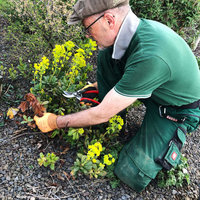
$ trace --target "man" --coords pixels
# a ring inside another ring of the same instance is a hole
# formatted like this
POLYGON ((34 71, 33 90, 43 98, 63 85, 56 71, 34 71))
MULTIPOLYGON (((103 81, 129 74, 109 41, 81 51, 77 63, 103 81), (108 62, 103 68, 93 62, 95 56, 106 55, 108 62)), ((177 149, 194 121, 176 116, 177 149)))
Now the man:
POLYGON ((146 114, 141 127, 136 135, 124 147, 121 152, 115 168, 115 172, 118 177, 132 188, 138 192, 142 191, 163 167, 168 170, 179 163, 180 157, 180 151, 186 139, 185 134, 194 130, 198 127, 200 112, 199 108, 200 90, 200 75, 196 59, 189 47, 183 39, 165 25, 151 20, 140 19, 131 11, 128 0, 78 0, 74 7, 74 11, 69 20, 69 24, 74 24, 81 21, 86 28, 86 37, 92 37, 97 43, 100 50, 98 57, 97 84, 95 84, 99 91, 100 104, 96 106, 80 112, 63 116, 58 116, 51 113, 47 113, 41 118, 35 117, 36 124, 44 133, 58 128, 71 127, 85 127, 106 122, 113 116, 126 108, 139 98, 146 106, 146 114))

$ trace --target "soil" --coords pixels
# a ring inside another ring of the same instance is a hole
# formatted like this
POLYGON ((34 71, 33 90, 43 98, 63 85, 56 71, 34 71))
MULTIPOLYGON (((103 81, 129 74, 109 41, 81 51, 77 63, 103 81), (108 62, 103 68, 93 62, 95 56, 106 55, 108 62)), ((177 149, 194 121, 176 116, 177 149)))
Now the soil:
MULTIPOLYGON (((60 138, 50 139, 47 135, 40 132, 35 132, 25 126, 20 125, 17 118, 13 120, 6 119, 5 115, 7 112, 8 108, 18 106, 23 97, 29 90, 29 84, 22 77, 16 81, 4 82, 2 96, 0 100, 0 150, 1 154, 0 159, 0 199, 4 200, 11 199, 17 200, 20 199, 28 199, 32 200, 41 199, 51 200, 56 199, 76 200, 74 199, 89 200, 130 200, 134 199, 139 200, 144 200, 148 199, 155 200, 167 200, 171 199, 178 200, 196 200, 199 198, 200 176, 200 128, 187 137, 187 141, 182 151, 184 156, 188 158, 189 167, 188 170, 190 177, 191 183, 178 188, 174 187, 164 188, 157 187, 157 179, 153 180, 143 192, 137 193, 121 182, 119 187, 112 189, 108 179, 93 179, 80 175, 74 180, 69 176, 71 169, 76 157, 76 153, 75 149, 70 149, 66 152, 63 151, 68 148, 68 144, 60 138), (37 162, 40 152, 46 153, 49 152, 55 152, 60 156, 61 160, 56 166, 56 170, 52 171, 46 168, 40 167, 37 162), (59 152, 64 152, 63 155, 59 152)), ((9 67, 12 61, 7 55, 9 55, 10 45, 5 39, 7 23, 1 15, 0 18, 0 60, 5 66, 9 67)), ((133 108, 128 112, 127 122, 127 126, 126 130, 135 133, 137 129, 141 124, 145 111, 145 107, 141 104, 139 107, 133 108)), ((194 53, 200 57, 200 44, 194 53)))

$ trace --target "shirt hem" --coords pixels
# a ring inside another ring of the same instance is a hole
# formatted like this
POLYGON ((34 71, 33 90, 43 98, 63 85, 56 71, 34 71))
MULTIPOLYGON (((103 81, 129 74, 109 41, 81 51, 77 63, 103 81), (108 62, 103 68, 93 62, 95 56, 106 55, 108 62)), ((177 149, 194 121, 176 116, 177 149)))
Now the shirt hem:
POLYGON ((119 94, 123 96, 130 97, 139 98, 137 99, 145 98, 143 99, 148 98, 152 95, 151 94, 145 95, 131 95, 123 93, 116 89, 116 87, 114 87, 114 90, 119 94))

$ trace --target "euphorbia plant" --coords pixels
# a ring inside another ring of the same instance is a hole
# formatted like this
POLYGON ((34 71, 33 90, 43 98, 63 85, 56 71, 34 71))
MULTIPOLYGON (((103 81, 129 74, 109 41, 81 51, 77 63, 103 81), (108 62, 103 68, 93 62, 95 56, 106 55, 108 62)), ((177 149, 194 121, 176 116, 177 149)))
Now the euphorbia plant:
POLYGON ((43 165, 45 167, 50 166, 50 169, 53 170, 55 169, 55 163, 59 160, 59 156, 58 158, 54 153, 47 153, 46 157, 43 153, 40 153, 40 158, 38 158, 38 163, 41 167, 43 165))
MULTIPOLYGON (((116 138, 119 132, 124 124, 123 120, 120 116, 116 115, 114 117, 109 120, 108 126, 105 130, 104 129, 105 133, 101 133, 100 131, 94 131, 91 133, 87 129, 85 132, 89 133, 83 137, 82 140, 83 143, 82 146, 85 147, 81 152, 77 154, 77 158, 72 169, 72 175, 76 175, 78 173, 82 173, 86 175, 88 175, 92 178, 93 177, 97 178, 102 176, 106 176, 108 169, 111 166, 115 163, 115 159, 118 157, 116 153, 115 154, 111 153, 112 151, 112 146, 114 147, 114 145, 111 146, 110 143, 116 140, 116 138), (87 153, 85 152, 85 148, 88 148, 87 153), (88 144, 90 145, 86 146, 84 146, 88 144)), ((111 176, 114 176, 113 172, 108 172, 113 175, 111 176)), ((81 142, 82 141, 78 138, 79 142, 81 142)), ((72 128, 71 131, 73 130, 72 128)))
POLYGON ((77 158, 72 169, 71 173, 72 175, 76 175, 79 172, 81 172, 85 174, 90 176, 90 178, 94 177, 97 178, 101 176, 105 176, 106 174, 106 170, 104 169, 106 165, 110 165, 114 163, 115 162, 115 158, 113 158, 111 154, 101 156, 101 152, 106 149, 103 147, 102 146, 100 142, 96 142, 95 144, 91 145, 88 146, 88 150, 87 155, 84 155, 80 153, 77 154, 77 158))
MULTIPOLYGON (((31 92, 40 100, 42 104, 48 105, 47 111, 62 115, 78 111, 85 108, 80 106, 75 98, 67 99, 62 95, 64 90, 69 92, 76 91, 80 89, 87 84, 87 73, 93 68, 90 64, 86 62, 92 54, 92 51, 96 50, 96 43, 91 40, 86 44, 81 44, 78 48, 71 40, 61 45, 56 45, 53 51, 51 59, 43 57, 41 62, 34 65, 34 77, 33 82, 34 86, 31 88, 31 92)), ((50 135, 54 137, 58 134, 62 133, 63 138, 72 144, 78 146, 78 151, 77 158, 72 169, 72 174, 75 175, 80 172, 84 173, 86 175, 97 178, 101 176, 105 176, 107 174, 106 169, 112 166, 117 158, 117 155, 113 156, 111 144, 115 143, 117 135, 121 130, 124 123, 122 118, 119 116, 115 116, 110 119, 108 123, 99 126, 99 128, 81 128, 77 129, 71 128, 65 130, 56 130, 50 135)), ((44 163, 47 165, 44 161, 45 157, 41 154, 40 164, 44 163)))
POLYGON ((40 99, 41 102, 48 102, 48 111, 55 113, 57 109, 62 112, 57 114, 59 114, 75 112, 80 110, 80 106, 77 105, 76 99, 67 99, 61 95, 64 90, 71 91, 75 91, 82 88, 83 86, 87 84, 87 73, 92 70, 92 66, 85 60, 92 55, 92 51, 96 51, 96 42, 89 39, 87 44, 80 44, 78 48, 77 45, 71 41, 68 41, 61 45, 56 45, 52 53, 52 58, 43 57, 41 63, 34 63, 34 77, 33 82, 34 86, 31 88, 31 92, 40 99))

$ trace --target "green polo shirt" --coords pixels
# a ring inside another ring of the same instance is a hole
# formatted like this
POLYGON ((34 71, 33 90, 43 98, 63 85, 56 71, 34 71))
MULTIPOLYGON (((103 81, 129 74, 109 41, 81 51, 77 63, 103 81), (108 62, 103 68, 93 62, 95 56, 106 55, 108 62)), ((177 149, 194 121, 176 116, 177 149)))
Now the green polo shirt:
POLYGON ((124 96, 139 98, 151 98, 158 103, 164 105, 175 105, 179 106, 193 102, 200 99, 200 74, 196 58, 187 44, 181 37, 168 27, 158 22, 150 20, 140 19, 139 25, 133 35, 124 35, 124 37, 132 37, 128 45, 120 59, 113 59, 113 46, 99 52, 98 59, 98 65, 97 78, 100 95, 100 99, 103 99, 107 92, 114 87, 115 91, 124 96))

